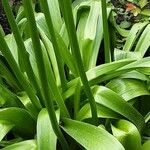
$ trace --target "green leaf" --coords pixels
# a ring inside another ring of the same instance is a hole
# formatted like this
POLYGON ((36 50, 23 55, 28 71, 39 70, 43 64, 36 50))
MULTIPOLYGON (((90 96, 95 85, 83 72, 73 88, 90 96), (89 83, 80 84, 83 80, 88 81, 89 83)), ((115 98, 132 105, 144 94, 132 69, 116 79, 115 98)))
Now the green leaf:
MULTIPOLYGON (((52 127, 49 117, 48 113, 46 109, 42 109, 40 113, 39 114, 37 124, 37 145, 39 150, 56 150, 57 137, 56 136, 52 128, 52 127)), ((61 112, 57 111, 56 113, 57 117, 57 120, 59 120, 59 113, 61 112)))
POLYGON ((23 105, 22 104, 15 94, 10 91, 10 90, 6 88, 2 85, 0 83, 0 107, 3 107, 1 106, 6 107, 22 107, 23 109, 23 105))
POLYGON ((140 134, 135 125, 134 125, 128 121, 126 120, 117 120, 119 121, 115 121, 111 126, 112 132, 115 137, 120 141, 125 148, 127 150, 139 150, 141 146, 141 139, 140 134))
POLYGON ((134 59, 138 60, 141 59, 141 53, 140 52, 136 52, 130 51, 128 52, 124 50, 125 51, 121 50, 115 48, 114 53, 114 58, 115 60, 128 59, 126 58, 130 59, 134 59))
POLYGON ((63 24, 62 20, 59 6, 58 0, 47 0, 50 13, 52 19, 53 25, 54 26, 56 31, 59 32, 62 26, 62 22, 63 24))
MULTIPOLYGON (((111 77, 108 78, 113 78, 111 74, 112 73, 116 72, 114 71, 116 70, 123 67, 123 66, 127 66, 125 65, 129 64, 135 60, 131 59, 123 59, 125 60, 121 60, 113 62, 100 65, 93 68, 87 71, 86 74, 88 78, 88 82, 89 80, 90 85, 94 85, 98 83, 100 83, 101 80, 104 75, 104 78, 107 74, 111 77)), ((69 97, 74 94, 74 92, 77 82, 80 81, 80 78, 78 78, 71 80, 68 84, 68 89, 64 94, 63 92, 63 96, 66 100, 69 97)), ((82 84, 81 82, 81 86, 83 86, 82 84)), ((122 75, 122 72, 121 73, 122 75)))
POLYGON ((150 15, 150 10, 149 9, 145 9, 141 11, 141 14, 149 17, 150 15))
POLYGON ((63 119, 63 130, 73 138, 85 148, 85 149, 90 150, 124 150, 123 146, 110 134, 105 130, 103 128, 97 127, 94 126, 89 124, 77 121, 76 121, 69 119, 63 119))
POLYGON ((138 72, 140 71, 133 70, 135 71, 132 71, 125 73, 120 76, 121 78, 125 78, 136 79, 144 81, 149 81, 150 79, 149 80, 148 76, 144 75, 145 74, 138 72))
POLYGON ((27 140, 29 141, 25 141, 17 143, 14 144, 1 149, 2 150, 37 150, 37 148, 36 141, 34 140, 27 140))
POLYGON ((36 119, 38 115, 39 112, 36 110, 34 106, 31 102, 28 96, 25 92, 20 92, 22 93, 18 93, 18 97, 19 99, 27 110, 28 110, 34 119, 36 119))
POLYGON ((116 23, 116 19, 115 18, 116 14, 113 12, 112 12, 110 17, 110 21, 114 27, 121 36, 126 37, 129 35, 130 30, 126 30, 122 28, 116 23))
MULTIPOLYGON (((97 113, 98 117, 103 118, 109 118, 118 119, 122 117, 122 116, 108 108, 104 106, 99 104, 98 102, 97 104, 97 113)), ((91 118, 91 113, 90 106, 88 103, 84 105, 80 110, 77 115, 77 120, 83 120, 89 118, 91 118)))
POLYGON ((2 26, 0 24, 0 33, 4 36, 5 36, 5 32, 3 30, 2 26))
POLYGON ((138 4, 139 4, 142 9, 148 2, 148 0, 139 0, 138 4))
POLYGON ((139 36, 143 29, 148 23, 149 22, 142 22, 144 23, 139 22, 139 23, 134 24, 131 29, 126 41, 126 42, 123 48, 123 51, 130 51, 132 48, 136 40, 139 36))
POLYGON ((14 124, 15 128, 14 126, 14 131, 21 136, 26 138, 27 137, 33 137, 35 133, 35 122, 31 116, 26 110, 19 108, 12 107, 11 109, 11 107, 9 108, 0 109, 0 120, 3 120, 11 123, 14 124))
POLYGON ((10 50, 12 55, 13 55, 14 58, 17 63, 18 65, 19 63, 19 62, 18 58, 19 60, 18 56, 18 52, 16 42, 14 38, 13 34, 7 34, 9 35, 5 36, 5 39, 8 46, 10 50))
MULTIPOLYGON (((78 10, 78 14, 81 14, 79 20, 79 22, 77 28, 77 32, 79 44, 85 70, 87 70, 93 67, 95 67, 100 45, 103 38, 103 32, 102 17, 101 6, 101 2, 97 1, 91 1, 90 3, 84 4, 84 2, 83 1, 84 6, 84 8, 82 4, 78 10)), ((110 8, 107 9, 108 17, 110 13, 110 8)))
POLYGON ((140 52, 141 53, 141 57, 143 57, 148 49, 150 45, 149 42, 149 40, 148 40, 150 37, 150 24, 147 25, 147 26, 140 37, 140 38, 135 48, 135 52, 140 52))
POLYGON ((59 87, 60 83, 60 78, 59 73, 58 66, 56 58, 54 51, 53 46, 51 42, 41 29, 39 29, 39 30, 42 40, 43 43, 45 48, 44 48, 47 52, 47 53, 47 57, 45 53, 44 54, 47 58, 48 55, 49 58, 49 59, 51 63, 54 73, 56 79, 56 83, 59 87))
POLYGON ((5 59, 3 57, 1 58, 0 59, 0 71, 1 77, 3 77, 6 81, 8 85, 9 85, 17 91, 18 89, 19 91, 19 87, 20 85, 12 72, 9 65, 7 64, 5 59))
POLYGON ((120 68, 122 68, 122 67, 127 65, 128 64, 129 64, 135 60, 132 59, 126 59, 122 60, 113 62, 100 65, 93 68, 87 71, 86 74, 88 78, 89 82, 94 82, 94 80, 98 80, 99 79, 104 75, 109 74, 111 75, 111 73, 120 68))
POLYGON ((124 100, 128 101, 134 98, 144 95, 150 95, 150 93, 146 84, 147 83, 145 83, 142 81, 134 79, 113 79, 115 80, 111 80, 107 85, 107 87, 114 91, 118 94, 123 97, 124 100))
POLYGON ((141 149, 139 150, 150 150, 150 140, 147 141, 143 144, 141 149))
POLYGON ((136 109, 123 99, 123 98, 113 91, 103 86, 97 86, 93 89, 94 95, 94 99, 95 97, 96 102, 114 111, 120 114, 128 119, 133 123, 135 124, 139 131, 141 131, 145 123, 144 124, 144 119, 143 117, 136 109))
POLYGON ((0 141, 4 138, 7 133, 14 127, 14 125, 6 121, 0 120, 0 141))

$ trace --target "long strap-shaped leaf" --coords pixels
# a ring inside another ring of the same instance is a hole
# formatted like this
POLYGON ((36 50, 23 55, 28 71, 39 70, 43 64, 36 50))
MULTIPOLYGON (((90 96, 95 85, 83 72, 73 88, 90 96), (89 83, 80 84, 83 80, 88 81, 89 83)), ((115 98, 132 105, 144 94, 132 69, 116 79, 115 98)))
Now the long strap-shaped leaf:
POLYGON ((92 113, 93 123, 97 124, 98 118, 97 120, 97 115, 96 104, 92 93, 87 79, 86 75, 84 71, 84 67, 82 61, 80 53, 79 46, 77 38, 76 31, 74 23, 72 9, 71 5, 71 1, 69 0, 59 0, 60 7, 62 10, 62 11, 64 18, 66 26, 68 33, 69 38, 71 46, 72 53, 75 58, 78 68, 79 74, 81 78, 81 80, 84 86, 85 92, 89 100, 91 108, 92 113))
POLYGON ((116 93, 113 91, 103 86, 96 86, 94 90, 96 102, 97 102, 102 105, 120 114, 128 119, 135 124, 139 131, 142 131, 143 128, 145 123, 144 121, 144 117, 132 106, 116 93))
POLYGON ((148 89, 149 88, 145 86, 147 85, 143 82, 139 80, 133 79, 113 79, 115 80, 111 80, 107 85, 107 87, 114 91, 121 96, 127 101, 128 101, 139 96, 146 95, 150 95, 150 93, 148 89))
POLYGON ((105 54, 105 62, 107 63, 111 62, 110 46, 109 33, 108 27, 107 16, 107 4, 106 0, 102 0, 101 3, 102 3, 101 8, 102 6, 102 13, 103 23, 104 37, 104 42, 105 52, 104 50, 105 54))
MULTIPOLYGON (((98 66, 91 69, 86 72, 87 78, 88 76, 88 80, 91 86, 92 85, 93 85, 101 82, 103 76, 105 77, 107 74, 111 76, 108 78, 113 78, 111 74, 113 72, 119 68, 120 68, 128 64, 129 64, 135 60, 129 59, 124 59, 126 60, 122 60, 109 63, 101 65, 98 66)), ((63 94, 65 98, 67 98, 74 94, 74 90, 77 82, 78 82, 78 79, 80 82, 80 78, 78 78, 71 80, 68 84, 68 90, 63 94)), ((81 85, 82 87, 82 84, 81 85)))
POLYGON ((26 141, 25 141, 17 143, 11 145, 1 149, 2 150, 37 150, 37 145, 35 140, 28 140, 26 141))
POLYGON ((3 55, 4 55, 12 69, 16 77, 23 88, 27 93, 30 98, 32 102, 38 110, 39 109, 41 108, 41 106, 38 99, 35 94, 35 92, 33 88, 27 80, 24 75, 19 68, 14 58, 11 53, 9 48, 1 33, 0 34, 0 49, 3 55))
POLYGON ((150 37, 150 24, 148 24, 142 34, 136 46, 135 51, 137 52, 141 52, 141 57, 143 57, 150 46, 149 40, 148 40, 150 37))
MULTIPOLYGON (((40 113, 39 114, 37 124, 37 145, 39 150, 56 150, 57 138, 52 128, 51 122, 50 122, 48 113, 46 109, 42 109, 40 113)), ((56 111, 56 114, 58 122, 59 122, 59 111, 56 111)))
POLYGON ((105 130, 99 127, 96 127, 92 125, 85 123, 69 119, 63 119, 63 121, 64 125, 62 127, 66 133, 67 133, 79 143, 86 149, 89 150, 125 150, 123 146, 119 143, 117 139, 115 138, 105 130))
POLYGON ((21 65, 20 68, 26 71, 27 74, 30 81, 33 85, 35 89, 40 97, 40 99, 43 105, 44 105, 42 92, 41 91, 39 86, 36 80, 35 75, 31 66, 29 59, 29 55, 26 50, 24 43, 19 32, 19 30, 16 23, 13 15, 11 9, 7 0, 3 0, 3 5, 10 24, 12 30, 14 34, 15 39, 17 44, 18 49, 18 53, 20 64, 21 65))
POLYGON ((128 36, 125 44, 123 48, 123 51, 129 51, 132 49, 132 45, 133 46, 135 41, 138 37, 142 31, 143 29, 147 24, 147 22, 142 22, 144 23, 139 22, 141 23, 137 23, 133 25, 128 36))
POLYGON ((112 124, 111 126, 113 135, 120 141, 125 148, 127 150, 139 150, 141 146, 141 139, 140 134, 138 130, 135 125, 134 125, 130 122, 126 120, 119 120, 113 123, 112 124))
POLYGON ((69 114, 62 98, 58 88, 53 77, 52 70, 50 70, 52 68, 47 68, 49 69, 49 75, 46 69, 46 65, 44 62, 44 60, 40 42, 40 39, 38 33, 33 10, 32 5, 30 0, 24 0, 24 6, 27 18, 29 25, 31 38, 33 43, 34 51, 37 63, 39 75, 40 76, 41 84, 43 89, 45 101, 45 104, 48 111, 53 129, 59 140, 62 146, 62 148, 68 150, 68 145, 58 125, 57 119, 56 118, 55 111, 53 103, 53 100, 55 95, 58 97, 57 102, 60 108, 60 109, 62 116, 70 117, 69 116, 69 114), (50 79, 52 80, 48 80, 48 77, 52 78, 50 79), (54 96, 54 92, 58 94, 58 96, 55 94, 54 96), (50 81, 51 81, 51 83, 47 82, 50 81), (53 86, 54 88, 51 87, 53 86))
POLYGON ((57 40, 56 37, 57 39, 56 35, 53 22, 52 21, 52 20, 48 6, 48 4, 47 0, 45 2, 41 1, 40 0, 41 7, 44 13, 48 29, 49 29, 49 32, 51 36, 51 40, 53 45, 56 58, 58 66, 59 74, 60 74, 60 78, 61 82, 62 90, 65 90, 67 87, 65 75, 64 71, 64 67, 61 55, 60 56, 60 51, 57 40))
POLYGON ((13 125, 14 125, 15 128, 14 129, 16 132, 17 133, 23 137, 30 137, 30 138, 34 136, 35 132, 35 124, 36 126, 35 122, 31 116, 26 110, 14 107, 10 108, 0 109, 0 120, 3 120, 9 122, 13 125))

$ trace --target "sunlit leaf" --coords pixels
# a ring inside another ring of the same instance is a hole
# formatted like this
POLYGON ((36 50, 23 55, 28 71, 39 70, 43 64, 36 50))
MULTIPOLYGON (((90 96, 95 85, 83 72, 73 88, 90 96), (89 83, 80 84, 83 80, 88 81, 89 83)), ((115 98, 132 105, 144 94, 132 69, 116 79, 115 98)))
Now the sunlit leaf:
POLYGON ((66 133, 67 133, 74 139, 84 147, 85 149, 90 150, 104 150, 108 149, 115 150, 124 150, 123 146, 110 134, 105 130, 103 128, 97 127, 96 127, 92 125, 77 121, 69 119, 63 119, 63 125, 62 127, 66 133))
POLYGON ((126 120, 117 120, 119 121, 114 121, 116 122, 112 123, 111 127, 113 135, 120 141, 125 148, 127 150, 139 150, 141 146, 141 139, 140 134, 135 125, 134 125, 128 121, 126 120))

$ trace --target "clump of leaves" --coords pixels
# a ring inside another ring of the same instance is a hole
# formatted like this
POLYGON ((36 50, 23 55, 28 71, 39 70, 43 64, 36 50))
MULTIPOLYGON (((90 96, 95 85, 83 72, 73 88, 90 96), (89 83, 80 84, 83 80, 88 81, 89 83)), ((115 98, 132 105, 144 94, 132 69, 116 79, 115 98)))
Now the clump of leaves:
POLYGON ((107 19, 109 16, 113 19, 111 12, 111 7, 107 7, 106 1, 97 1, 93 0, 83 1, 74 1, 72 5, 70 0, 39 0, 39 4, 41 8, 41 12, 36 13, 34 5, 30 0, 23 0, 23 6, 19 11, 15 20, 8 1, 2 0, 5 11, 12 30, 10 35, 4 36, 0 31, 0 49, 1 53, 0 62, 0 126, 1 131, 0 136, 0 145, 2 150, 14 150, 19 149, 30 150, 53 150, 62 149, 67 150, 71 149, 106 150, 131 150, 146 149, 149 145, 149 128, 149 122, 150 118, 148 102, 149 95, 150 57, 143 57, 149 47, 147 44, 149 26, 146 22, 134 28, 129 32, 124 32, 114 22, 114 27, 124 35, 128 35, 124 51, 117 50, 111 51, 110 42, 114 37, 109 37, 109 33, 108 29, 109 25, 107 19), (99 64, 99 51, 104 38, 104 54, 105 64, 99 64), (130 51, 133 46, 139 30, 143 32, 135 51, 130 51))

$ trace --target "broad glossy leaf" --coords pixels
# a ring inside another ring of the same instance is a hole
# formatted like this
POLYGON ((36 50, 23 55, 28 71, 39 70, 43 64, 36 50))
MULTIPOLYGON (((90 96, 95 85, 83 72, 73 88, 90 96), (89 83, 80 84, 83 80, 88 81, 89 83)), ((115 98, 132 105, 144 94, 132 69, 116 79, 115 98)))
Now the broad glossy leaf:
MULTIPOLYGON (((52 127, 49 117, 48 113, 46 109, 42 109, 40 113, 39 114, 37 124, 37 145, 39 150, 56 150, 57 137, 56 136, 52 128, 52 127)), ((59 111, 56 111, 57 118, 59 121, 59 111)))
POLYGON ((76 121, 69 119, 63 119, 63 130, 73 138, 85 148, 85 149, 90 150, 110 150, 108 149, 115 150, 124 150, 123 146, 110 134, 105 130, 103 128, 92 126, 94 125, 87 124, 82 122, 76 121))
POLYGON ((132 79, 118 79, 120 78, 112 80, 107 84, 107 87, 114 91, 122 97, 123 97, 123 99, 127 101, 140 96, 145 95, 150 95, 150 93, 146 84, 146 83, 143 82, 143 81, 132 79))
POLYGON ((7 133, 14 127, 14 125, 6 121, 0 120, 0 141, 4 138, 7 133))
POLYGON ((99 78, 95 79, 95 80, 92 84, 92 85, 95 84, 110 80, 111 79, 112 79, 124 74, 125 73, 132 71, 136 69, 141 70, 146 69, 146 70, 150 68, 150 57, 144 57, 146 58, 142 58, 142 59, 131 63, 122 67, 121 67, 118 69, 112 72, 110 73, 112 74, 106 74, 105 76, 101 76, 101 78, 99 78))
POLYGON ((21 136, 26 138, 29 137, 33 137, 35 133, 35 122, 31 116, 26 110, 19 108, 12 107, 11 109, 11 107, 9 108, 0 109, 0 120, 3 120, 11 123, 14 124, 14 131, 20 135, 21 136))
POLYGON ((127 150, 139 150, 141 146, 141 139, 140 134, 138 130, 135 125, 134 125, 130 122, 126 120, 117 120, 119 121, 114 121, 116 122, 112 123, 111 127, 113 135, 120 141, 125 148, 127 150))
POLYGON ((136 109, 123 99, 123 98, 113 91, 103 86, 98 86, 93 89, 95 101, 98 103, 99 103, 104 106, 116 112, 125 117, 133 123, 135 124, 139 131, 141 131, 145 123, 144 124, 144 119, 143 117, 136 109))
MULTIPOLYGON (((135 61, 133 59, 129 59, 121 60, 105 64, 97 66, 97 67, 91 69, 86 72, 89 82, 91 86, 97 84, 114 78, 119 76, 123 74, 131 71, 136 69, 147 68, 147 69, 150 68, 150 57, 147 57, 143 58, 141 60, 135 61)), ((76 84, 80 78, 75 78, 77 79, 71 80, 68 84, 68 89, 63 95, 63 96, 65 99, 73 95, 75 88, 76 84)))
POLYGON ((104 64, 97 66, 96 67, 91 69, 86 72, 86 74, 88 78, 89 82, 92 82, 92 80, 97 80, 97 79, 102 77, 103 75, 110 74, 112 72, 113 72, 118 69, 122 67, 127 65, 128 64, 129 64, 135 60, 131 59, 125 59, 123 60, 117 61, 109 63, 104 64))
POLYGON ((36 141, 34 140, 27 140, 29 141, 25 141, 17 143, 14 144, 1 149, 2 150, 37 150, 37 148, 36 141))
MULTIPOLYGON (((122 116, 108 108, 104 106, 97 103, 97 113, 98 117, 103 118, 110 118, 117 119, 122 118, 122 116)), ((84 105, 80 110, 77 115, 77 120, 83 120, 89 118, 91 118, 92 117, 91 110, 89 103, 88 103, 84 105)))
MULTIPOLYGON (((116 70, 131 63, 131 62, 135 62, 134 61, 133 59, 124 59, 126 60, 121 60, 105 64, 100 65, 93 68, 87 71, 86 73, 88 80, 91 85, 96 85, 94 84, 100 83, 101 80, 104 75, 104 77, 108 74, 111 76, 108 78, 112 78, 110 73, 116 72, 114 71, 116 70)), ((64 94, 63 92, 63 96, 65 99, 69 97, 74 94, 74 92, 76 85, 79 79, 80 82, 80 78, 78 78, 71 80, 68 84, 68 89, 64 94)), ((82 82, 81 85, 82 87, 82 82)), ((118 74, 117 75, 118 77, 118 74)))

